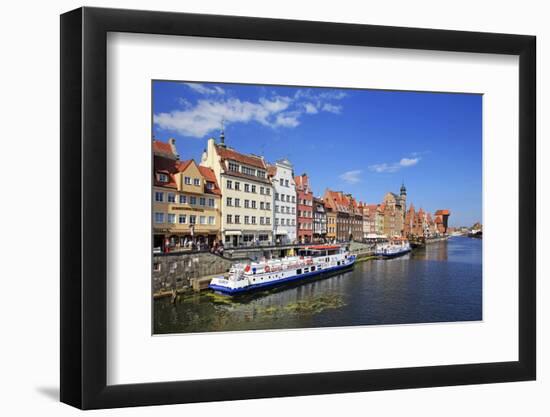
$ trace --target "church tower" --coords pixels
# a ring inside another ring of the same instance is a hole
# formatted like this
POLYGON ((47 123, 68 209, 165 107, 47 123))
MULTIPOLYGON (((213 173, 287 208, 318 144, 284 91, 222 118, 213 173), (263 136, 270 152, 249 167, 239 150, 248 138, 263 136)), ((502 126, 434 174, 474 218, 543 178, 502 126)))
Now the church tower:
POLYGON ((404 213, 405 211, 406 213, 406 203, 407 191, 405 186, 403 182, 402 185, 400 189, 400 195, 401 205, 404 213))

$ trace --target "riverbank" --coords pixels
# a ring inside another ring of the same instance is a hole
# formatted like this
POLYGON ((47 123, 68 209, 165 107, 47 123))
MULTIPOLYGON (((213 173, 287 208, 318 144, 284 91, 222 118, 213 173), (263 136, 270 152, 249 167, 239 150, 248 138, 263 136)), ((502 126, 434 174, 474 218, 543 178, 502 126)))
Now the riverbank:
POLYGON ((262 291, 239 298, 220 296, 210 291, 193 292, 185 294, 177 293, 174 301, 165 296, 154 301, 154 334, 210 332, 219 331, 335 327, 362 325, 471 321, 482 320, 482 242, 478 239, 458 237, 445 241, 439 242, 414 250, 411 254, 388 261, 371 256, 365 256, 358 260, 353 269, 325 278, 297 285, 262 291))

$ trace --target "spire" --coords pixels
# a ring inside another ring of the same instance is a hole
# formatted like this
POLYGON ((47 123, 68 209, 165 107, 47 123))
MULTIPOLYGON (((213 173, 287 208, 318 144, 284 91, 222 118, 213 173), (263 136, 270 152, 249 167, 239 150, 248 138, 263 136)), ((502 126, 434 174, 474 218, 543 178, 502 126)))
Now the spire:
POLYGON ((406 195, 406 188, 404 184, 404 181, 402 181, 402 184, 400 190, 400 194, 402 195, 406 195))
POLYGON ((220 141, 220 145, 224 147, 225 147, 225 142, 224 125, 224 120, 222 117, 221 126, 220 141))

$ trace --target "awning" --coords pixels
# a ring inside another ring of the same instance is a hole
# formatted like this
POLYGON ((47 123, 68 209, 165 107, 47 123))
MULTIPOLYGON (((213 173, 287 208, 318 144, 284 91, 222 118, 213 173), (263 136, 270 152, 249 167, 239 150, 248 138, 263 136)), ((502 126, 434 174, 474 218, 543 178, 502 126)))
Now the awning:
POLYGON ((227 236, 242 235, 242 232, 240 231, 226 231, 223 233, 227 236))

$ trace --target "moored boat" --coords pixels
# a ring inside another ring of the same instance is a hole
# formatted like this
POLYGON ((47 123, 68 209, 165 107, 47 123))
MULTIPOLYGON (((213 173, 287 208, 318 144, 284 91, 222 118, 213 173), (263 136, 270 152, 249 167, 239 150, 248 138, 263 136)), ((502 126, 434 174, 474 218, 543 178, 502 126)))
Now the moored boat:
POLYGON ((211 280, 209 288, 217 292, 233 295, 285 284, 303 281, 326 274, 329 274, 352 267, 357 257, 339 245, 315 245, 301 249, 299 256, 295 256, 256 262, 236 264, 231 268, 227 277, 216 277, 211 280))
POLYGON ((375 251, 375 256, 380 256, 386 258, 391 258, 403 255, 411 251, 411 246, 408 240, 404 238, 393 238, 388 242, 377 245, 375 251))

